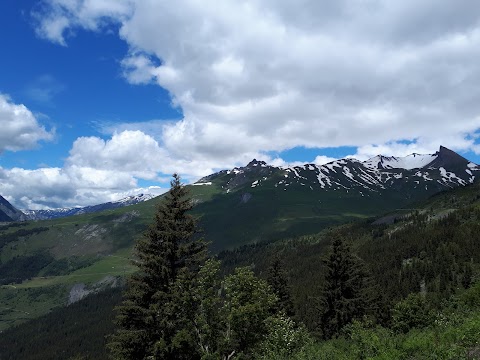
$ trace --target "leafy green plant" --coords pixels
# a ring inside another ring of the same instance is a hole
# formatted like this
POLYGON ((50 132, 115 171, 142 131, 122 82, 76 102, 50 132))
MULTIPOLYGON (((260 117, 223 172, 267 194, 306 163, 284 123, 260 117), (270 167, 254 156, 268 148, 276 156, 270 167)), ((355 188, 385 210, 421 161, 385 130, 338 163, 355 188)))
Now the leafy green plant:
POLYGON ((435 318, 434 312, 430 309, 428 304, 424 297, 420 294, 411 294, 405 299, 396 304, 393 310, 392 321, 392 326, 395 331, 405 333, 414 328, 423 328, 428 326, 434 322, 435 318))

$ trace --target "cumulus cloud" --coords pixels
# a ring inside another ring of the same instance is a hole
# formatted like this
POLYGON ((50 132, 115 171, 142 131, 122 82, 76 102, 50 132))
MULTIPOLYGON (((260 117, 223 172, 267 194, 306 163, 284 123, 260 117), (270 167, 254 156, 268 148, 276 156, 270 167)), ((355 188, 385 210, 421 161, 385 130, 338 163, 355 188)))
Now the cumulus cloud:
MULTIPOLYGON (((140 130, 124 130, 120 132, 115 132, 110 139, 104 140, 98 137, 80 137, 74 142, 67 161, 67 166, 76 166, 115 171, 124 172, 141 179, 154 180, 161 174, 181 173, 186 175, 187 180, 197 179, 214 171, 217 162, 192 156, 189 160, 176 157, 162 146, 151 136, 140 130)), ((270 159, 269 157, 255 152, 250 152, 242 160, 251 159, 258 155, 263 158, 270 159)), ((230 162, 226 161, 221 165, 233 167, 237 160, 227 158, 230 162)), ((151 130, 151 122, 145 125, 151 130)), ((142 124, 136 126, 141 128, 142 124)))
POLYGON ((435 150, 442 143, 455 149, 479 151, 471 137, 480 127, 480 105, 478 101, 480 72, 477 60, 480 54, 480 4, 467 0, 456 2, 430 0, 420 3, 412 0, 397 2, 384 0, 341 1, 335 0, 294 2, 263 0, 240 2, 231 0, 199 2, 180 0, 173 7, 169 1, 137 0, 45 0, 41 12, 37 12, 39 35, 64 45, 68 36, 81 29, 99 31, 112 23, 119 25, 119 35, 131 48, 122 63, 125 79, 134 84, 155 82, 170 92, 174 103, 183 109, 183 120, 163 124, 158 140, 161 146, 180 163, 184 161, 221 165, 247 154, 284 150, 297 146, 317 147, 358 146, 360 156, 373 144, 381 144, 385 150, 402 153, 403 149, 435 150), (399 145, 406 139, 409 147, 399 145))
MULTIPOLYGON (((109 125, 107 131, 111 138, 83 137, 75 141, 63 168, 30 170, 0 168, 0 176, 9 177, 12 185, 10 190, 1 189, 0 193, 14 194, 15 176, 39 191, 33 204, 84 204, 109 200, 138 186, 138 179, 153 180, 178 171, 190 181, 217 170, 247 163, 253 157, 280 166, 288 165, 280 158, 270 158, 267 153, 276 153, 298 146, 313 148, 352 146, 358 148, 355 157, 365 159, 380 154, 403 156, 412 153, 434 153, 441 143, 454 150, 480 152, 478 137, 480 126, 480 65, 480 4, 467 0, 452 1, 438 0, 392 2, 387 0, 300 0, 296 2, 266 0, 236 1, 202 1, 178 0, 173 7, 170 1, 152 0, 43 0, 33 13, 39 36, 64 46, 77 31, 118 31, 118 36, 130 46, 120 66, 126 81, 135 84, 156 83, 170 92, 173 106, 180 107, 184 116, 181 120, 109 125), (45 195, 53 185, 56 194, 45 195)), ((0 149, 17 150, 32 147, 41 140, 49 140, 53 135, 42 127, 28 109, 0 95, 0 121, 7 132, 0 133, 0 149)), ((313 162, 320 164, 335 160, 326 156, 318 156, 313 162)))
POLYGON ((77 166, 116 171, 127 172, 135 176, 141 177, 145 179, 154 179, 168 157, 168 155, 151 136, 147 135, 142 132, 138 131, 124 131, 120 133, 115 133, 112 138, 106 141, 97 137, 80 137, 74 143, 67 163, 77 166))
POLYGON ((124 131, 106 140, 96 137, 82 137, 77 139, 70 150, 70 154, 62 168, 42 168, 31 170, 19 168, 5 169, 0 167, 0 193, 20 208, 53 208, 69 206, 84 206, 117 200, 128 195, 146 192, 157 195, 167 190, 159 187, 151 187, 143 188, 138 185, 139 180, 158 180, 159 173, 168 170, 168 159, 153 138, 139 131, 124 131), (24 192, 28 188, 28 194, 24 192))
POLYGON ((40 141, 51 141, 54 137, 54 129, 48 130, 43 126, 39 122, 33 113, 23 104, 16 104, 6 95, 0 93, 0 152, 7 150, 12 151, 31 149, 37 146, 40 141))
POLYGON ((66 37, 72 36, 75 28, 79 27, 93 31, 98 31, 107 27, 114 21, 122 21, 129 12, 133 3, 128 0, 54 0, 50 1, 43 1, 38 4, 32 12, 32 16, 35 21, 35 29, 38 36, 49 40, 55 43, 65 46, 67 46, 66 37))
MULTIPOLYGON (((32 170, 17 168, 7 169, 0 167, 0 194, 21 209, 35 209, 84 206, 117 200, 126 196, 142 193, 161 194, 169 188, 154 186, 144 187, 138 186, 141 180, 165 183, 171 179, 164 174, 182 173, 187 175, 182 178, 187 183, 218 170, 216 161, 199 159, 186 161, 174 158, 151 136, 139 130, 125 130, 105 139, 96 136, 78 138, 73 144, 63 167, 50 168, 46 167, 32 170)), ((277 166, 287 166, 300 165, 296 163, 288 164, 280 158, 273 158, 261 153, 249 152, 241 160, 245 163, 255 157, 277 166)), ((237 159, 231 159, 223 164, 226 168, 235 167, 237 159)))
POLYGON ((337 158, 329 157, 330 156, 319 155, 318 157, 317 155, 313 162, 314 164, 319 165, 323 165, 333 161, 338 160, 337 158))

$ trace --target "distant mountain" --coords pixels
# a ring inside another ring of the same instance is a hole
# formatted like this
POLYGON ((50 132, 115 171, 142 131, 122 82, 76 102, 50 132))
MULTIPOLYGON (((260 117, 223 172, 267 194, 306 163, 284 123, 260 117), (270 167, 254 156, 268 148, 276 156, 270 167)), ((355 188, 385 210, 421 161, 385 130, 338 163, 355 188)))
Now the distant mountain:
POLYGON ((0 197, 0 222, 22 221, 26 219, 25 215, 19 210, 17 209, 9 203, 6 199, 1 196, 0 197))
POLYGON ((203 196, 210 192, 207 202, 199 200, 193 211, 201 216, 202 226, 207 230, 215 247, 222 248, 249 242, 254 242, 312 233, 335 224, 376 215, 403 207, 408 207, 411 203, 425 199, 439 192, 474 183, 480 176, 480 167, 452 151, 442 146, 435 154, 412 154, 405 157, 390 157, 379 155, 365 161, 348 158, 334 161, 324 165, 308 164, 286 168, 272 166, 255 159, 245 166, 218 172, 200 179, 193 188, 203 196))
POLYGON ((156 196, 149 194, 139 194, 137 195, 129 196, 120 200, 86 207, 66 208, 43 210, 24 210, 25 218, 28 220, 44 220, 84 214, 98 212, 105 210, 114 209, 135 204, 149 200, 156 196))
POLYGON ((313 192, 319 192, 338 191, 346 193, 354 193, 364 196, 370 196, 387 193, 393 191, 401 191, 401 195, 407 199, 414 197, 412 193, 420 191, 425 194, 431 194, 444 190, 473 183, 480 174, 480 166, 469 161, 451 150, 441 146, 438 152, 434 154, 412 154, 405 157, 399 157, 379 155, 363 162, 352 158, 347 158, 331 162, 321 166, 313 164, 285 168, 271 166, 262 161, 254 160, 244 167, 221 171, 203 178, 193 185, 200 185, 215 182, 219 183, 226 193, 242 187, 258 188, 271 186, 273 181, 273 186, 288 191, 299 186, 308 188, 313 192))

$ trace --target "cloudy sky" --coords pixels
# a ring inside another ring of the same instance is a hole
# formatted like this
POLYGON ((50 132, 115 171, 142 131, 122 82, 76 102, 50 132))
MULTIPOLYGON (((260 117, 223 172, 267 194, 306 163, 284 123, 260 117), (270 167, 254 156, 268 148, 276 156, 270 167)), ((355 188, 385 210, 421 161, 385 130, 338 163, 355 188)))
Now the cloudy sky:
POLYGON ((402 156, 412 153, 434 153, 441 144, 480 164, 480 2, 476 0, 396 0, 224 0, 220 1, 176 0, 1 0, 0 7, 0 194, 19 208, 41 208, 95 204, 146 191, 159 193, 168 187, 169 175, 178 171, 187 183, 220 169, 246 164, 252 158, 262 159, 276 165, 311 162, 320 163, 350 155, 363 159, 379 154, 402 156))

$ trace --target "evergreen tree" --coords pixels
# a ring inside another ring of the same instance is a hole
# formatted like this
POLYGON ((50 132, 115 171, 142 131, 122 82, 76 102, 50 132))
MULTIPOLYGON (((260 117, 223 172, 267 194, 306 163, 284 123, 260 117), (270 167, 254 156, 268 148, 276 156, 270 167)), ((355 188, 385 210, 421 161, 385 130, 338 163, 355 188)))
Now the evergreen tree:
POLYGON ((145 234, 135 245, 135 262, 139 270, 129 278, 123 302, 117 309, 116 332, 110 337, 109 348, 114 359, 162 359, 183 358, 194 359, 198 357, 193 341, 193 323, 196 305, 191 290, 196 276, 206 257, 206 243, 200 239, 195 239, 196 231, 196 220, 187 212, 193 207, 187 190, 181 183, 178 175, 174 173, 170 191, 158 205, 154 221, 145 234))
POLYGON ((323 291, 322 301, 323 305, 321 320, 321 325, 323 337, 327 339, 335 336, 346 325, 366 314, 367 310, 370 306, 368 297, 370 285, 364 269, 360 261, 352 252, 348 244, 339 237, 336 237, 333 242, 331 251, 325 262, 327 269, 323 291))
POLYGON ((467 289, 471 286, 472 282, 472 278, 473 274, 472 267, 470 262, 466 262, 464 265, 463 273, 461 279, 462 286, 466 289, 467 289))
POLYGON ((291 291, 286 272, 282 261, 278 255, 273 260, 268 270, 267 281, 271 287, 278 299, 278 311, 283 311, 287 316, 292 317, 294 314, 294 310, 292 301, 291 296, 291 291))

